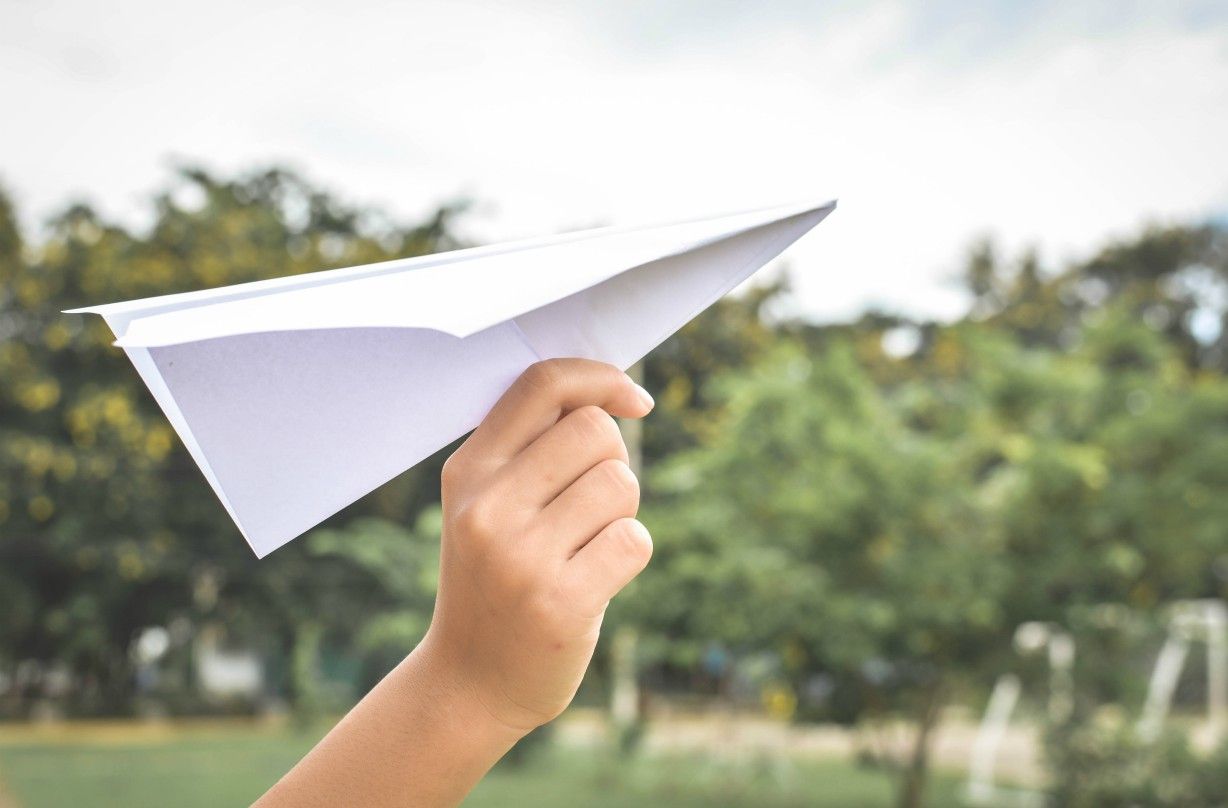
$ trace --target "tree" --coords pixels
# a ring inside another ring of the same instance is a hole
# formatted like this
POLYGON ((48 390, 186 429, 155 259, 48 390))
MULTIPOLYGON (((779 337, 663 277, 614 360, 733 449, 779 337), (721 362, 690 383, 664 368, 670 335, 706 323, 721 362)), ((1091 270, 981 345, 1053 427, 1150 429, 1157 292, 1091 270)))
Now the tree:
POLYGON ((856 363, 848 344, 835 344, 814 358, 787 344, 746 376, 722 381, 728 412, 712 441, 665 464, 652 481, 659 495, 648 516, 659 549, 639 589, 643 620, 677 643, 701 643, 717 639, 740 651, 765 650, 779 653, 786 674, 797 693, 818 673, 840 680, 865 715, 904 709, 917 719, 917 738, 902 779, 907 804, 916 804, 923 781, 929 737, 940 708, 959 683, 958 679, 1001 646, 1002 614, 1000 603, 1007 575, 995 534, 984 527, 963 458, 923 432, 911 428, 856 363))
MULTIPOLYGON (((348 205, 290 173, 274 169, 225 180, 191 167, 180 171, 155 201, 150 229, 139 233, 109 222, 84 205, 69 206, 35 243, 24 243, 8 200, 0 200, 0 405, 0 561, 5 612, 0 665, 29 660, 66 666, 77 684, 70 704, 83 713, 126 710, 132 687, 128 648, 137 630, 177 618, 225 625, 232 636, 270 639, 271 653, 288 653, 300 633, 292 616, 315 610, 279 608, 290 592, 310 593, 331 577, 357 594, 378 594, 378 579, 338 554, 310 562, 306 546, 289 546, 251 574, 251 556, 163 418, 99 319, 60 315, 71 306, 187 290, 424 253, 457 246, 451 223, 464 206, 448 205, 419 225, 395 224, 369 210, 348 205)), ((437 496, 437 463, 425 465, 350 509, 346 515, 367 513, 412 525, 419 511, 437 496)), ((352 615, 334 610, 319 615, 326 624, 352 615)))
POLYGON ((979 242, 970 252, 962 275, 973 300, 971 318, 1012 332, 1039 346, 1068 347, 1080 329, 1084 318, 1111 307, 1123 307, 1161 333, 1190 366, 1228 371, 1228 229, 1219 223, 1198 226, 1149 226, 1136 235, 1108 243, 1088 260, 1074 264, 1059 272, 1043 271, 1033 250, 1010 263, 1003 260, 990 242, 979 242))
POLYGON ((905 360, 867 359, 867 336, 854 330, 826 336, 812 354, 787 341, 748 372, 720 378, 714 386, 722 414, 701 444, 664 462, 652 478, 648 522, 657 540, 656 560, 639 585, 638 619, 669 642, 675 654, 694 661, 705 643, 717 640, 742 653, 774 652, 794 692, 805 693, 816 676, 836 682, 838 706, 847 720, 902 713, 913 720, 917 734, 908 760, 901 762, 901 805, 919 804, 929 737, 943 702, 984 683, 1007 655, 1014 626, 1031 619, 1078 625, 1080 615, 1107 602, 1146 608, 1168 599, 1224 594, 1214 561, 1228 553, 1228 474, 1221 459, 1228 450, 1228 384, 1221 375, 1193 371, 1165 333, 1137 319, 1124 301, 1081 328, 1064 352, 1043 344, 1027 330, 974 322, 933 329, 923 349, 905 360))

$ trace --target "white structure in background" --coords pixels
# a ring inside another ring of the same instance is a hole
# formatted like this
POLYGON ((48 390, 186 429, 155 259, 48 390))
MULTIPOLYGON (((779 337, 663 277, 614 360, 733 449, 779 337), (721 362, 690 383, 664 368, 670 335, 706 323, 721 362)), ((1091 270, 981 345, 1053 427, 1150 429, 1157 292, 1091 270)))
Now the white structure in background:
POLYGON ((264 668, 260 657, 251 650, 225 648, 221 641, 221 632, 215 629, 205 629, 199 634, 194 651, 195 674, 201 690, 208 695, 216 699, 239 698, 257 699, 263 691, 264 668))
POLYGON ((169 631, 161 626, 152 626, 142 629, 131 649, 131 653, 135 661, 140 665, 154 665, 162 658, 169 649, 171 644, 169 631))
MULTIPOLYGON (((999 677, 992 691, 987 709, 976 736, 970 762, 966 799, 969 804, 979 806, 1016 806, 1020 808, 1038 808, 1044 805, 1043 794, 1025 789, 1007 788, 996 784, 994 776, 999 753, 1011 717, 1018 703, 1022 689, 1020 678, 1012 673, 999 677)), ((1020 654, 1028 655, 1046 651, 1049 665, 1048 711, 1051 721, 1063 721, 1073 708, 1073 684, 1072 671, 1075 654, 1074 639, 1059 627, 1049 623, 1029 622, 1019 625, 1014 637, 1014 646, 1020 654)))
POLYGON ((1218 599, 1180 601, 1173 606, 1166 641, 1159 654, 1149 685, 1147 698, 1137 728, 1140 738, 1151 742, 1158 737, 1170 710, 1176 687, 1193 641, 1205 642, 1207 647, 1207 703, 1209 728, 1214 739, 1222 738, 1228 726, 1228 636, 1228 605, 1218 599))
MULTIPOLYGON (((1177 602, 1173 605, 1165 643, 1160 652, 1151 676, 1147 698, 1136 729, 1143 740, 1153 741, 1158 737, 1170 710, 1177 685, 1193 642, 1204 642, 1207 647, 1207 697, 1208 727, 1212 741, 1222 739, 1228 731, 1228 604, 1220 600, 1204 599, 1177 602)), ((1014 806, 1032 808, 1044 805, 1043 795, 1033 791, 1003 788, 994 783, 995 767, 1009 722, 1022 693, 1019 676, 1008 674, 998 678, 975 742, 971 760, 966 797, 969 804, 980 806, 1014 806)), ((1024 623, 1017 629, 1014 639, 1015 648, 1022 654, 1047 651, 1050 674, 1048 708, 1050 721, 1059 722, 1068 717, 1073 706, 1073 684, 1072 673, 1075 651, 1074 640, 1058 626, 1046 623, 1024 623)))

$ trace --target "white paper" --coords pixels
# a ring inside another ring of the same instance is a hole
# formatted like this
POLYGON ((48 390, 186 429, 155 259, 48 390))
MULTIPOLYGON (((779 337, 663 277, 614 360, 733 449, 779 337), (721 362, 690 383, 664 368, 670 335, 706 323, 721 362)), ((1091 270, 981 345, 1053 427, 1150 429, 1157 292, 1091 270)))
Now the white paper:
POLYGON ((785 249, 830 213, 835 202, 786 206, 659 227, 603 229, 75 310, 102 314, 232 518, 259 557, 269 553, 472 429, 525 367, 541 359, 572 356, 596 359, 626 368, 785 249))

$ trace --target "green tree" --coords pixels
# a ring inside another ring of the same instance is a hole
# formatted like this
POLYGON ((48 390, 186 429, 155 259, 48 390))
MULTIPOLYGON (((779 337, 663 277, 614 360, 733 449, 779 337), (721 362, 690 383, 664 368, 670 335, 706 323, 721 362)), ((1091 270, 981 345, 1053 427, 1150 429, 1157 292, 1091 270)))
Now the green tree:
POLYGON ((782 659, 782 673, 799 693, 817 673, 845 682, 842 708, 869 716, 904 711, 916 719, 917 733, 910 759, 902 762, 902 800, 915 805, 923 784, 929 739, 940 709, 964 676, 1001 645, 1003 592, 1008 582, 998 534, 986 529, 962 456, 925 432, 913 428, 858 365, 848 344, 837 343, 813 357, 788 344, 745 376, 723 380, 726 414, 712 441, 665 464, 652 479, 658 496, 648 515, 657 543, 656 560, 638 588, 643 620, 676 643, 723 642, 740 651, 771 650, 782 659))
POLYGON ((973 300, 971 318, 1013 332, 1034 344, 1060 348, 1069 346, 1082 327, 1084 319, 1108 308, 1123 307, 1164 336, 1190 366, 1228 371, 1228 228, 1219 223, 1196 226, 1149 226, 1136 235, 1108 243, 1088 260, 1076 263, 1059 272, 1042 270, 1032 250, 1013 261, 1005 261, 989 241, 978 242, 971 250, 962 276, 973 300))
MULTIPOLYGON (((371 569, 337 554, 310 560, 307 546, 288 547, 253 572, 252 558, 174 435, 99 319, 59 314, 71 306, 188 290, 424 253, 456 246, 451 224, 463 206, 446 206, 419 225, 400 225, 363 208, 348 205, 284 170, 261 171, 225 180, 196 169, 185 169, 154 199, 152 225, 140 232, 108 222, 84 205, 73 205, 52 220, 37 242, 23 242, 9 202, 0 199, 0 476, 0 569, 5 610, 0 665, 25 660, 66 665, 75 676, 73 708, 87 713, 126 710, 132 686, 128 647, 139 628, 176 619, 218 624, 239 639, 263 638, 273 654, 288 654, 301 634, 293 616, 316 613, 320 589, 344 587, 351 595, 318 616, 325 628, 355 620, 373 601, 388 600, 371 569)), ((417 513, 437 496, 437 463, 423 466, 348 511, 413 523, 417 513)))
POLYGON ((638 619, 666 639, 682 664, 693 664, 705 643, 718 640, 742 653, 772 652, 796 693, 818 674, 840 683, 835 699, 847 720, 904 714, 918 728, 911 754, 901 765, 901 804, 917 805, 923 785, 928 739, 943 701, 975 692, 1006 659, 1014 626, 1031 619, 1076 626, 1088 611, 1107 603, 1146 609, 1169 599, 1223 595, 1224 583, 1216 574, 1228 549, 1228 472, 1221 460, 1228 448, 1228 384, 1221 374, 1191 369, 1169 335, 1138 318, 1124 299, 1083 325, 1065 350, 1054 350, 1027 330, 976 321, 932 329, 922 351, 902 361, 871 353, 866 332, 846 329, 816 341, 813 353, 787 342, 746 373, 731 375, 715 384, 719 418, 699 446, 665 461, 651 479, 650 525, 657 539, 657 557, 639 586, 638 619))

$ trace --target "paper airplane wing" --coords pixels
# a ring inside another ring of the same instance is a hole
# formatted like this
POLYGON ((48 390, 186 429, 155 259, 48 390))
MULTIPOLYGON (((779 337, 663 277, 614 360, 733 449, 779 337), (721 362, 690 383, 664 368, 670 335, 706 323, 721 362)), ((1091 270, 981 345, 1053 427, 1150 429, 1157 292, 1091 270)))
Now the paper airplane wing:
POLYGON ((262 557, 475 427, 507 387, 529 364, 542 359, 571 356, 596 359, 626 368, 786 248, 835 209, 831 202, 784 207, 655 228, 607 229, 76 310, 102 315, 253 550, 262 557))

